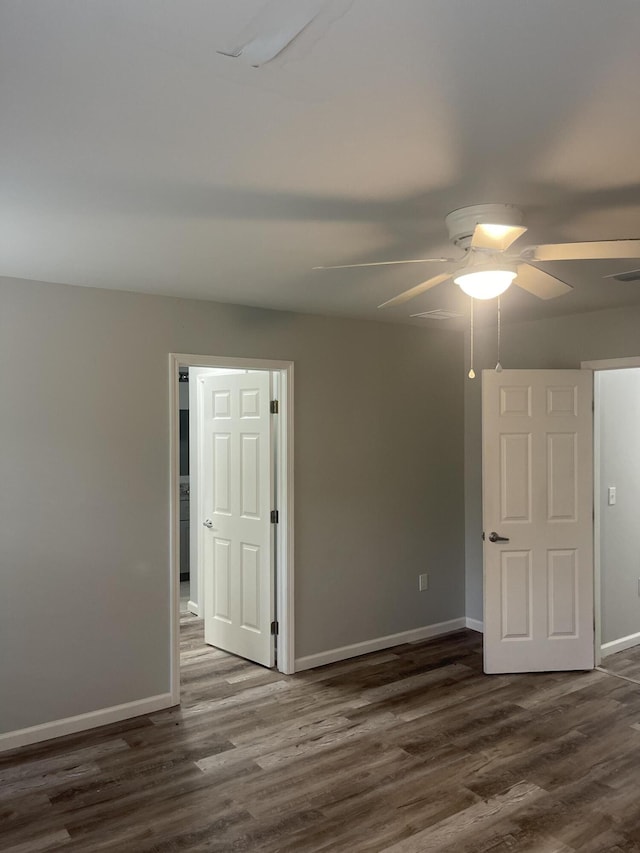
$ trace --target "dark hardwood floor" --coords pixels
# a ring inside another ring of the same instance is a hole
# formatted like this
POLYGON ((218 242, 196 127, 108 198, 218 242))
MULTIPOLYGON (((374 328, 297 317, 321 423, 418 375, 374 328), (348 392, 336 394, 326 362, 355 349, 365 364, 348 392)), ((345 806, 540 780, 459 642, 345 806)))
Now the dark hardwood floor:
POLYGON ((640 853, 640 685, 604 673, 483 676, 481 669, 481 637, 466 631, 437 640, 406 645, 288 678, 203 646, 199 621, 187 615, 182 622, 183 707, 0 755, 0 850, 6 853, 59 850, 131 853, 173 853, 179 851, 349 851, 484 853, 527 851, 531 853, 640 853))
POLYGON ((640 684, 640 646, 636 646, 630 649, 618 652, 603 658, 600 668, 612 674, 636 681, 640 684))

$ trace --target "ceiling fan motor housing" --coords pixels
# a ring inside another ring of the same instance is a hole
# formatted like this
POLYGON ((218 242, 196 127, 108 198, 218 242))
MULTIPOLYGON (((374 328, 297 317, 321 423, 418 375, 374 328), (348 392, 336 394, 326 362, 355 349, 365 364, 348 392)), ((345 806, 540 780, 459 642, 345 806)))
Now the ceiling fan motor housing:
POLYGON ((511 226, 518 226, 522 224, 523 217, 521 211, 513 205, 505 204, 481 204, 458 209, 448 214, 445 220, 449 233, 449 237, 452 243, 458 247, 465 249, 469 248, 475 227, 480 224, 489 224, 511 226))

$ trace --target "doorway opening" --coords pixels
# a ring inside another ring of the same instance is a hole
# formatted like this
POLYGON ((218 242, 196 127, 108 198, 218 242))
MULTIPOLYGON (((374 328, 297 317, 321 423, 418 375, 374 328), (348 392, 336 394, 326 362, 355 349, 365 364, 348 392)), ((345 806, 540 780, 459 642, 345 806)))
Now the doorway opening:
POLYGON ((595 568, 595 644, 596 665, 623 677, 626 671, 622 657, 629 657, 628 672, 633 674, 632 680, 638 680, 640 669, 640 565, 637 560, 640 543, 640 529, 637 524, 636 509, 640 500, 640 446, 637 439, 640 429, 640 357, 587 362, 581 366, 594 370, 594 546, 595 568), (621 653, 636 649, 627 656, 621 653), (634 653, 638 660, 632 660, 634 653))
POLYGON ((179 648, 180 609, 206 619, 205 600, 211 601, 211 581, 203 576, 203 554, 207 547, 211 551, 210 541, 202 536, 216 530, 210 518, 199 518, 203 513, 203 454, 193 451, 202 445, 199 429, 203 404, 198 399, 197 387, 218 377, 223 381, 236 382, 232 374, 260 373, 260 382, 265 389, 268 383, 270 423, 271 493, 273 505, 270 512, 273 570, 272 611, 275 615, 273 629, 277 634, 277 669, 286 674, 294 673, 293 504, 293 363, 286 361, 175 354, 169 356, 170 404, 170 448, 171 458, 170 475, 171 679, 172 698, 178 705, 180 695, 179 648))

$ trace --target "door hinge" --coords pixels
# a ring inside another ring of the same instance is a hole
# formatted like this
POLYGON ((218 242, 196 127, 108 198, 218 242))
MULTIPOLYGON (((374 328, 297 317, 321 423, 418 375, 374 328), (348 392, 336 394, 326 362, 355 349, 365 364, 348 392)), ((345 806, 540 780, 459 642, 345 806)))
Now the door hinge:
POLYGON ((277 400, 271 400, 270 403, 270 413, 273 414, 278 414, 279 412, 279 401, 277 400))
POLYGON ((278 510, 272 510, 270 514, 270 519, 271 523, 275 524, 279 523, 279 514, 278 510))
POLYGON ((271 624, 271 635, 278 635, 279 633, 279 625, 278 621, 272 621, 271 624))

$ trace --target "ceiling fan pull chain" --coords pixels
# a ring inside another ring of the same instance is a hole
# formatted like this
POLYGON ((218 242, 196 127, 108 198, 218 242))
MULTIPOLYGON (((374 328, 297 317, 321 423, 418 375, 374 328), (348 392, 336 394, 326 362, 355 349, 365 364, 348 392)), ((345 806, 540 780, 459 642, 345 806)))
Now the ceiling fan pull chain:
POLYGON ((470 297, 470 369, 468 373, 469 379, 474 379, 476 374, 473 367, 474 361, 474 301, 473 297, 470 297))
POLYGON ((497 361, 495 369, 495 372, 499 373, 502 372, 501 357, 501 298, 502 297, 498 296, 497 301, 497 361))

